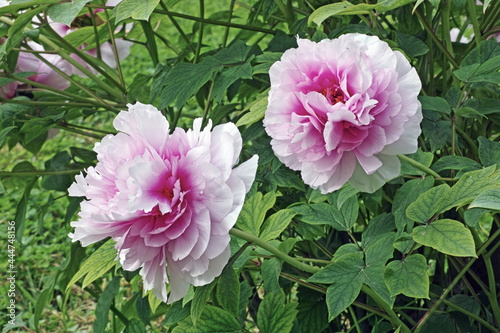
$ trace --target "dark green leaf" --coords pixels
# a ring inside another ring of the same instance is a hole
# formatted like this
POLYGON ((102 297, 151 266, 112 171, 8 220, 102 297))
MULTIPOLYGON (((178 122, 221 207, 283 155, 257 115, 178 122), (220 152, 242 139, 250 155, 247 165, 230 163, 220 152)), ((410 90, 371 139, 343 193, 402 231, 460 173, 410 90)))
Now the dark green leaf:
POLYGON ((195 288, 195 293, 191 305, 191 318, 193 323, 195 327, 197 327, 197 323, 203 313, 209 299, 211 293, 216 284, 217 280, 216 280, 209 284, 195 288))
POLYGON ((268 294, 269 292, 276 293, 282 293, 281 288, 279 284, 279 276, 282 268, 282 264, 280 260, 276 258, 272 258, 266 260, 262 263, 261 268, 262 279, 264 283, 264 289, 268 294))
POLYGON ((347 253, 335 260, 335 262, 323 268, 308 279, 309 282, 326 284, 337 283, 346 283, 355 280, 365 266, 362 252, 350 252, 352 253, 347 253))
POLYGON ((500 143, 486 139, 485 137, 478 137, 479 147, 479 157, 481 162, 483 166, 488 167, 492 165, 500 165, 500 143))
POLYGON ((108 321, 108 315, 111 304, 118 292, 119 291, 121 276, 115 276, 111 281, 106 287, 100 296, 96 306, 95 314, 96 318, 93 325, 93 332, 100 333, 105 331, 108 321))
POLYGON ((469 170, 476 170, 481 168, 481 165, 475 161, 465 157, 448 155, 441 158, 432 166, 432 170, 439 172, 450 169, 455 170, 460 170, 466 168, 469 170))
MULTIPOLYGON (((73 176, 66 174, 59 175, 52 175, 44 176, 41 183, 42 187, 48 190, 66 191, 73 182, 73 176)), ((61 171, 66 170, 68 166, 71 159, 70 155, 65 151, 61 151, 55 155, 49 160, 45 162, 45 170, 50 171, 61 171)))
POLYGON ((429 52, 428 46, 422 41, 418 38, 412 35, 407 34, 400 32, 396 32, 396 40, 400 48, 409 56, 413 58, 419 56, 423 55, 429 52))
POLYGON ((226 266, 221 274, 217 287, 216 296, 219 303, 223 308, 234 316, 238 316, 239 312, 240 289, 240 285, 239 281, 238 276, 232 266, 226 266))
POLYGON ((257 317, 257 324, 261 333, 289 333, 293 326, 293 322, 298 312, 296 309, 297 305, 296 303, 285 304, 285 294, 267 293, 259 307, 257 317))
POLYGON ((139 320, 135 318, 132 318, 127 325, 125 329, 124 333, 147 333, 146 327, 145 327, 144 323, 139 320))

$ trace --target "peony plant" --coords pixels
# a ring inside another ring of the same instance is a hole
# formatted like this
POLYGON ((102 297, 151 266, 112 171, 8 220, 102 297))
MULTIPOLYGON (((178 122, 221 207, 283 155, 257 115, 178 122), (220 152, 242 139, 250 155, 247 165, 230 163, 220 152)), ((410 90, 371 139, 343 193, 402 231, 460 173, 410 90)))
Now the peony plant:
POLYGON ((500 1, 326 1, 256 0, 249 2, 226 0, 200 1, 90 1, 14 0, 0 2, 0 140, 3 159, 0 174, 0 207, 4 213, 0 234, 6 259, 0 265, 7 278, 0 285, 5 297, 0 298, 2 332, 265 332, 270 333, 353 332, 498 332, 500 328, 499 284, 500 211, 500 117, 500 45, 495 38, 500 24, 500 1))

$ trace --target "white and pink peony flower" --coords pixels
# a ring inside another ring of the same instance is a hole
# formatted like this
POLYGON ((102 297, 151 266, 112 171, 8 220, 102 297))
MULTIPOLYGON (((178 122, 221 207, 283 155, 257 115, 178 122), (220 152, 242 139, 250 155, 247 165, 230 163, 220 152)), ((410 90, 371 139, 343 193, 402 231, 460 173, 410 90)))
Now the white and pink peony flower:
POLYGON ((141 268, 145 291, 153 289, 156 297, 167 302, 166 282, 170 284, 169 304, 184 297, 190 285, 198 286, 208 284, 221 273, 229 258, 229 231, 235 223, 243 204, 245 196, 254 181, 257 165, 257 155, 233 169, 237 163, 242 145, 242 139, 235 125, 231 123, 215 126, 211 132, 211 122, 201 131, 201 118, 194 120, 193 130, 185 131, 179 127, 169 135, 169 124, 162 114, 153 106, 137 103, 129 106, 129 110, 120 112, 114 121, 114 126, 121 133, 107 136, 93 148, 99 156, 97 165, 88 169, 85 177, 80 174, 69 190, 70 196, 85 196, 87 200, 81 203, 80 220, 71 224, 75 229, 72 239, 86 246, 108 237, 113 237, 123 269, 133 271, 141 268))
POLYGON ((279 61, 270 68, 271 87, 264 125, 271 140, 272 149, 282 163, 294 170, 300 170, 304 182, 314 188, 318 188, 324 193, 335 191, 347 182, 361 191, 374 192, 387 181, 400 175, 400 163, 396 154, 414 153, 417 149, 417 139, 421 132, 420 123, 422 119, 421 106, 417 98, 422 85, 416 71, 401 52, 391 50, 388 44, 375 37, 355 33, 345 35, 333 40, 324 40, 318 43, 298 38, 298 48, 287 50, 279 61))

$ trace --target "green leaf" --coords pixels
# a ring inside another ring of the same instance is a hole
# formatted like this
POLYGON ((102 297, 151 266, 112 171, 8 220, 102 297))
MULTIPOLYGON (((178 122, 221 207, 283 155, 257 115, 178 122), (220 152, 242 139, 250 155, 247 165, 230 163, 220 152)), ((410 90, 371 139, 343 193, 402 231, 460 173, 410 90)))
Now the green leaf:
POLYGON ((368 222, 368 227, 363 231, 362 236, 362 247, 366 249, 372 245, 380 239, 385 237, 390 234, 395 230, 395 224, 393 215, 389 213, 382 213, 374 218, 368 222))
POLYGON ((361 289, 363 282, 364 275, 358 273, 353 279, 348 281, 344 280, 338 282, 328 287, 326 296, 326 300, 329 314, 329 322, 335 318, 341 313, 350 305, 355 301, 361 289))
POLYGON ((437 213, 441 211, 445 197, 451 188, 447 184, 443 184, 436 187, 434 187, 422 194, 415 200, 410 204, 406 210, 406 217, 414 221, 422 223, 426 223, 437 213))
POLYGON ((422 109, 425 110, 435 111, 440 112, 446 114, 450 114, 451 110, 450 106, 448 103, 445 99, 441 97, 425 96, 418 96, 418 100, 422 103, 422 109))
POLYGON ((181 108, 191 96, 193 96, 205 83, 214 78, 215 74, 222 70, 223 66, 220 62, 213 57, 206 57, 199 64, 185 63, 180 63, 172 67, 164 67, 159 70, 154 77, 150 101, 153 102, 157 94, 161 92, 161 96, 159 108, 162 109, 174 103, 177 108, 181 108))
POLYGON ((22 245, 22 240, 25 227, 25 222, 28 202, 31 191, 33 187, 37 180, 37 178, 31 178, 31 180, 26 183, 25 189, 22 198, 17 206, 16 213, 14 219, 16 227, 16 240, 22 245))
POLYGON ((398 231, 403 231, 406 227, 411 228, 412 224, 411 223, 412 221, 407 217, 405 212, 410 205, 423 193, 432 188, 434 181, 433 177, 426 177, 422 179, 417 179, 411 180, 405 183, 402 187, 398 189, 395 195, 393 205, 393 213, 395 220, 395 224, 398 231))
POLYGON ((298 309, 297 319, 299 327, 299 333, 323 332, 328 325, 328 310, 325 301, 325 295, 300 285, 297 289, 298 291, 298 302, 297 311, 298 309))
POLYGON ((271 292, 276 293, 282 293, 281 288, 279 284, 279 276, 282 269, 282 263, 279 259, 275 258, 264 260, 261 266, 261 271, 262 279, 264 283, 264 289, 267 293, 271 292))
POLYGON ((493 39, 489 39, 491 40, 486 40, 481 42, 479 46, 474 48, 461 62, 461 67, 470 65, 475 64, 480 64, 484 63, 490 59, 500 55, 500 46, 498 42, 493 39))
POLYGON ((287 228, 292 219, 297 213, 289 209, 284 209, 279 211, 268 217, 264 223, 259 237, 265 241, 268 241, 277 238, 281 233, 281 232, 287 228))
POLYGON ((84 288, 95 280, 103 275, 111 268, 116 265, 116 261, 117 251, 114 247, 116 241, 109 239, 90 256, 82 265, 77 273, 73 277, 67 285, 65 289, 66 293, 70 287, 84 276, 86 276, 82 284, 82 288, 84 288))
POLYGON ((249 59, 243 64, 234 66, 223 69, 221 73, 215 78, 212 93, 212 98, 218 103, 220 103, 224 96, 224 94, 231 85, 235 82, 240 79, 252 79, 252 71, 251 60, 253 59, 249 59))
POLYGON ((137 20, 148 20, 156 6, 159 4, 160 0, 124 0, 118 4, 115 9, 116 13, 116 24, 123 20, 130 17, 137 20))
POLYGON ((412 248, 415 249, 421 246, 417 244, 416 244, 411 235, 405 232, 404 232, 394 241, 393 246, 396 249, 400 252, 405 254, 409 252, 412 248))
MULTIPOLYGON (((66 174, 60 175, 53 175, 43 176, 42 179, 41 185, 44 189, 48 190, 65 191, 70 187, 73 181, 73 176, 66 174)), ((45 162, 45 170, 50 171, 61 171, 66 169, 71 161, 70 155, 65 151, 61 151, 55 155, 49 160, 45 162)))
POLYGON ((348 1, 344 2, 331 4, 323 6, 315 10, 310 16, 308 22, 309 26, 313 22, 320 26, 324 20, 332 16, 339 15, 348 15, 367 14, 371 11, 374 10, 378 12, 383 12, 395 9, 396 8, 401 7, 414 1, 412 0, 383 0, 375 4, 362 4, 354 5, 348 1))
POLYGON ((96 318, 93 325, 93 332, 100 333, 105 331, 108 321, 108 315, 111 304, 118 292, 119 291, 121 276, 115 276, 111 281, 106 287, 100 296, 96 306, 95 314, 96 318))
POLYGON ((445 198, 444 197, 443 207, 439 212, 443 212, 453 207, 467 204, 471 202, 482 192, 488 189, 497 188, 500 184, 500 172, 495 170, 495 165, 487 168, 466 173, 460 179, 448 192, 445 198))
POLYGON ((395 233, 391 232, 370 245, 364 249, 365 253, 365 258, 366 266, 384 266, 388 259, 392 258, 394 249, 392 245, 394 241, 395 233))
POLYGON ((230 314, 222 309, 208 304, 204 309, 199 320, 197 322, 196 329, 189 317, 180 322, 172 331, 172 333, 233 333, 240 332, 240 326, 237 320, 230 314))
POLYGON ((290 208, 301 215, 300 220, 307 223, 315 225, 329 225, 340 231, 349 231, 355 223, 357 218, 359 206, 357 197, 350 197, 342 207, 340 211, 335 205, 331 205, 324 203, 320 203, 308 205, 301 205, 290 208))
POLYGON ((147 333, 147 331, 144 323, 139 320, 135 318, 132 318, 127 325, 125 329, 124 333, 147 333))
POLYGON ((500 189, 490 189, 483 192, 476 197, 469 206, 469 209, 474 208, 483 208, 493 210, 500 210, 500 189))
POLYGON ((390 262, 387 266, 384 274, 384 278, 392 297, 402 293, 406 296, 414 298, 429 298, 429 281, 427 261, 423 255, 419 254, 413 254, 402 260, 397 260, 390 262))
POLYGON ((49 303, 53 298, 55 285, 60 272, 58 272, 54 275, 51 275, 49 282, 45 284, 43 289, 38 296, 35 307, 34 314, 34 321, 35 327, 38 330, 40 318, 44 309, 49 303))
POLYGON ((277 186, 288 188, 294 188, 300 191, 306 191, 304 184, 302 180, 299 175, 298 175, 293 171, 287 168, 282 167, 274 172, 268 172, 265 177, 265 178, 269 183, 272 188, 276 189, 277 186))
POLYGON ((488 167, 492 165, 500 165, 500 143, 498 142, 492 141, 484 137, 478 137, 479 147, 479 157, 481 162, 483 166, 488 167))
POLYGON ((256 97, 256 99, 243 110, 242 113, 249 110, 250 111, 246 113, 237 121, 236 126, 239 127, 252 124, 258 121, 263 118, 268 104, 268 100, 269 88, 256 97))
POLYGON ((488 213, 491 211, 489 209, 475 208, 469 208, 468 210, 464 212, 464 220, 467 225, 467 226, 472 227, 480 230, 480 226, 479 222, 481 218, 484 214, 488 213))
POLYGON ((471 232, 461 223, 457 221, 449 219, 444 219, 442 220, 437 220, 427 225, 415 227, 411 235, 415 241, 423 245, 431 247, 443 253, 455 256, 465 257, 468 256, 476 257, 475 244, 471 232))
POLYGON ((440 149, 442 149, 451 138, 452 134, 450 122, 445 120, 431 121, 424 119, 421 124, 422 130, 425 137, 430 140, 431 147, 431 151, 434 152, 440 149))
POLYGON ((48 5, 43 5, 36 8, 27 11, 18 16, 11 27, 9 28, 8 33, 8 38, 6 44, 6 52, 9 52, 21 42, 24 37, 24 29, 31 21, 34 16, 42 12, 48 5))
POLYGON ((285 304, 285 294, 267 293, 259 307, 257 315, 257 325, 261 333, 289 333, 293 326, 293 322, 298 312, 296 309, 297 305, 296 303, 285 304))
POLYGON ((261 226, 264 221, 267 211, 273 207, 276 200, 276 196, 275 192, 270 192, 263 196, 261 192, 257 192, 245 202, 236 223, 236 225, 239 229, 257 236, 259 235, 261 226))
POLYGON ((48 10, 48 14, 51 19, 56 22, 63 23, 69 27, 74 19, 75 19, 87 3, 92 0, 74 0, 70 2, 62 3, 50 6, 48 10))
POLYGON ((190 307, 187 306, 185 307, 182 306, 181 301, 180 301, 173 303, 168 310, 165 315, 165 318, 163 322, 163 325, 168 326, 172 326, 176 325, 176 324, 189 316, 190 312, 190 307))
POLYGON ((240 289, 240 285, 239 281, 238 276, 232 266, 226 266, 220 276, 219 281, 217 285, 216 297, 218 302, 223 308, 234 316, 238 317, 239 311, 240 289))
POLYGON ((382 266, 368 266, 363 270, 364 278, 363 282, 367 285, 379 296, 388 304, 392 307, 395 300, 395 296, 391 296, 390 292, 385 282, 384 278, 385 266, 381 265, 382 266))
POLYGON ((423 41, 416 37, 412 35, 399 32, 396 32, 396 40, 400 48, 409 56, 413 58, 423 55, 429 52, 429 48, 423 41))
POLYGON ((323 268, 318 272, 311 276, 307 281, 309 282, 326 284, 337 283, 345 283, 354 280, 359 274, 365 266, 362 252, 350 252, 342 255, 331 264, 323 268))
POLYGON ((475 161, 469 158, 460 156, 454 156, 448 155, 441 158, 432 166, 432 170, 439 172, 450 169, 455 170, 459 170, 466 169, 469 171, 481 169, 481 165, 475 161))
POLYGON ((191 318, 194 326, 197 327, 197 323, 203 313, 209 299, 211 293, 216 284, 217 280, 214 280, 213 282, 207 285, 204 285, 196 288, 193 299, 191 303, 191 318))
MULTIPOLYGON (((417 152, 412 154, 407 154, 407 156, 416 161, 427 167, 430 167, 434 158, 434 154, 429 152, 423 152, 419 147, 417 152)), ((401 161, 401 174, 410 175, 420 175, 424 176, 428 175, 423 171, 414 167, 405 161, 401 161)))

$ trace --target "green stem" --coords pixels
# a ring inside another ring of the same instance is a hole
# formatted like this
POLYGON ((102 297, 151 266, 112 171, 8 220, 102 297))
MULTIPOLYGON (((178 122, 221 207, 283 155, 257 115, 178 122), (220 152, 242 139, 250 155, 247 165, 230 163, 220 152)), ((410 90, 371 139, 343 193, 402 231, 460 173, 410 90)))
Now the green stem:
POLYGON ((348 309, 354 323, 355 328, 356 326, 356 331, 359 333, 361 333, 362 332, 357 319, 353 309, 352 310, 352 306, 349 306, 348 309))
MULTIPOLYGON (((229 11, 228 23, 231 23, 233 12, 234 10, 235 0, 231 0, 229 11)), ((230 27, 226 27, 223 39, 222 47, 224 48, 226 47, 229 33, 230 27)))
POLYGON ((399 327, 401 332, 407 333, 411 333, 411 331, 406 324, 405 325, 402 321, 388 304, 379 296, 367 286, 363 284, 361 290, 375 301, 387 314, 390 318, 391 323, 396 327, 399 327))
MULTIPOLYGON (((78 65, 77 68, 91 79, 95 78, 100 81, 95 83, 101 85, 105 84, 107 88, 101 87, 104 89, 110 89, 115 92, 112 96, 122 98, 121 94, 126 92, 125 87, 120 84, 110 73, 114 72, 105 62, 98 63, 96 58, 80 50, 72 45, 56 32, 52 28, 49 24, 43 26, 61 46, 59 49, 69 53, 73 53, 83 60, 110 81, 116 87, 122 91, 120 92, 114 91, 88 69, 82 65, 65 52, 64 55, 55 48, 53 49, 62 57, 69 57, 72 61, 67 61, 74 65, 75 61, 78 65), (101 67, 101 66, 108 67, 105 69, 101 67)), ((40 40, 45 40, 49 38, 44 36, 40 36, 40 40)), ((57 44, 51 43, 57 47, 57 44)))
MULTIPOLYGON (((493 332, 498 331, 497 328, 496 328, 480 317, 453 303, 443 299, 443 303, 453 309, 464 314, 473 319, 481 324, 485 327, 493 332)), ((431 292, 430 291, 430 295, 434 297, 438 297, 440 296, 431 292)))
POLYGON ((201 18, 184 14, 173 12, 167 10, 163 10, 155 9, 154 12, 157 13, 169 15, 194 21, 201 22, 208 24, 214 25, 218 25, 246 30, 266 33, 269 34, 274 34, 275 32, 274 30, 248 25, 237 24, 235 23, 231 23, 209 19, 201 18))
POLYGON ((75 169, 71 170, 49 171, 44 170, 26 171, 0 171, 0 176, 4 177, 15 176, 23 176, 28 177, 37 176, 58 175, 72 174, 76 174, 82 171, 81 169, 75 169))
POLYGON ((419 19, 427 32, 432 39, 447 58, 450 61, 454 68, 458 68, 459 66, 458 62, 457 62, 447 49, 435 34, 432 29, 429 25, 425 20, 418 7, 415 11, 419 19))
POLYGON ((208 110, 211 102, 211 98, 215 80, 212 80, 209 90, 207 99, 205 105, 202 115, 202 124, 205 126, 208 114, 208 110))
POLYGON ((91 18, 93 28, 94 32, 95 40, 96 44, 97 58, 101 60, 102 60, 101 50, 100 45, 99 38, 99 34, 97 29, 97 25, 95 19, 95 15, 94 11, 90 8, 88 8, 89 14, 91 18))
MULTIPOLYGON (((497 296, 496 283, 497 282, 495 278, 494 272, 491 259, 491 255, 495 249, 493 249, 483 256, 487 272, 490 293, 489 298, 493 313, 498 326, 500 326, 500 309, 497 296)), ((500 242, 495 245, 497 246, 500 245, 500 242)))
POLYGON ((437 173, 431 169, 420 163, 404 155, 397 155, 400 160, 405 162, 418 169, 424 172, 429 175, 431 175, 436 178, 440 178, 441 176, 437 173))
MULTIPOLYGON (((43 62, 48 66, 54 71, 67 80, 77 86, 89 95, 89 96, 94 98, 99 101, 103 104, 112 109, 113 107, 106 102, 100 97, 91 90, 84 85, 79 82, 75 80, 50 62, 40 55, 36 53, 33 53, 36 58, 43 62)), ((30 46, 25 46, 28 47, 30 46)))
POLYGON ((230 234, 238 238, 245 240, 254 244, 270 252, 279 258, 291 265, 299 269, 309 273, 314 273, 319 272, 320 268, 313 266, 305 264, 289 256, 285 253, 279 250, 258 237, 237 229, 233 228, 230 230, 230 234))
POLYGON ((95 134, 80 130, 74 128, 61 125, 56 125, 55 127, 66 131, 90 137, 100 140, 104 137, 101 135, 95 134))
POLYGON ((27 105, 42 106, 42 105, 49 106, 65 106, 86 107, 95 107, 95 105, 89 103, 69 102, 64 103, 60 102, 43 101, 19 100, 1 98, 0 96, 0 102, 2 103, 17 104, 27 105))
POLYGON ((475 10, 476 5, 474 0, 467 0, 467 4, 469 13, 469 16, 472 22, 474 33, 474 40, 477 46, 481 43, 481 39, 482 39, 480 27, 477 17, 476 12, 476 8, 475 10))
MULTIPOLYGON (((60 90, 54 88, 40 83, 23 78, 13 74, 7 73, 0 73, 0 77, 5 77, 13 79, 13 80, 28 84, 32 86, 44 89, 59 95, 65 96, 77 100, 83 101, 93 105, 97 107, 103 107, 109 110, 109 106, 87 98, 60 90)), ((112 106, 110 110, 116 111, 112 106)))
MULTIPOLYGON (((204 22, 200 22, 199 36, 198 39, 197 47, 195 55, 194 62, 195 64, 198 63, 202 45, 204 29, 204 22)), ((199 0, 200 8, 200 19, 204 19, 204 11, 205 13, 204 6, 204 0, 199 0)))
POLYGON ((164 1, 160 1, 160 4, 163 9, 167 14, 166 14, 169 18, 174 26, 185 41, 188 47, 193 51, 193 55, 196 51, 193 46, 192 47, 191 41, 184 32, 183 30, 175 19, 173 15, 169 12, 167 7, 166 6, 163 2, 164 1))
MULTIPOLYGON (((118 52, 115 39, 114 37, 114 33, 112 29, 107 9, 105 9, 104 12, 106 17, 109 34, 112 45, 117 69, 117 73, 119 78, 120 86, 124 88, 126 92, 126 88, 121 69, 120 58, 119 60, 118 52)), ((99 51, 99 44, 97 44, 98 49, 99 51)))
MULTIPOLYGON (((419 333, 422 328, 427 321, 431 316, 438 308, 440 304, 444 301, 444 298, 448 295, 458 282, 464 274, 465 274, 478 258, 479 257, 473 257, 464 267, 457 275, 436 301, 420 320, 414 330, 414 333, 419 333)), ((500 229, 498 229, 481 247, 477 252, 477 256, 479 256, 486 251, 487 247, 500 235, 500 229)))
POLYGON ((466 142, 468 145, 471 151, 471 155, 474 156, 478 156, 478 147, 474 141, 464 130, 457 126, 458 127, 455 127, 456 132, 458 132, 466 142))

